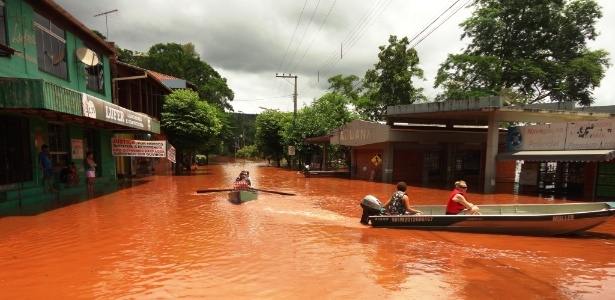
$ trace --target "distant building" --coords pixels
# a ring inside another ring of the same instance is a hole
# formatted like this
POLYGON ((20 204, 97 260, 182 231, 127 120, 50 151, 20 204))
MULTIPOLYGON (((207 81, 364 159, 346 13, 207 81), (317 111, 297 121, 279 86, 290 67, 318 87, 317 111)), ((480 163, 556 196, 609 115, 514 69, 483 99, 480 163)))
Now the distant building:
POLYGON ((483 193, 512 192, 517 174, 517 162, 523 160, 518 184, 523 192, 567 195, 588 198, 615 197, 615 129, 615 106, 576 108, 573 103, 557 103, 530 105, 522 107, 506 106, 498 96, 477 99, 393 106, 387 107, 386 124, 357 120, 336 129, 329 136, 306 139, 307 143, 321 143, 346 145, 351 147, 351 178, 387 182, 405 181, 412 184, 441 187, 452 187, 453 181, 464 180, 483 193), (500 128, 503 122, 518 124, 539 124, 508 129, 500 128))

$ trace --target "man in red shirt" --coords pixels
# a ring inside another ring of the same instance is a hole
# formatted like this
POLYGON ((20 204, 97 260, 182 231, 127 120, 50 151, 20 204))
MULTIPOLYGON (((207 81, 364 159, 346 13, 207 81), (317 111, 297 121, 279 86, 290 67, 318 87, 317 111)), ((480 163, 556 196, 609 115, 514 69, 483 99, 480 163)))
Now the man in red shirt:
POLYGON ((480 215, 479 208, 473 204, 468 201, 466 197, 467 185, 465 181, 456 181, 455 184, 455 189, 450 193, 446 209, 446 215, 456 215, 464 211, 466 215, 480 215))

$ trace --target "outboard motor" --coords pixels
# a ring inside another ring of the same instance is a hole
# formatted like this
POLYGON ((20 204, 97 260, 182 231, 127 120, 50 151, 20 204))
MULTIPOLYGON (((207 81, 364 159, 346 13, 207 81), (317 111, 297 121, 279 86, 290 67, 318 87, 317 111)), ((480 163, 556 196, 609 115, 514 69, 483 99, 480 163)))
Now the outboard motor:
POLYGON ((362 216, 360 222, 363 224, 368 224, 369 220, 368 216, 374 216, 383 215, 385 211, 384 207, 382 207, 382 203, 375 197, 371 195, 366 195, 362 200, 360 204, 363 209, 362 216))

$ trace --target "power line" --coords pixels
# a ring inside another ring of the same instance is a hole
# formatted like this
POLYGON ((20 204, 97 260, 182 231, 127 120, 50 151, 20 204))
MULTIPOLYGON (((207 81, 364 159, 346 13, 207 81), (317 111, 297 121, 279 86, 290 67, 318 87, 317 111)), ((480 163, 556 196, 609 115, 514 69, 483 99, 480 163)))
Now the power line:
MULTIPOLYGON (((276 72, 277 73, 279 73, 281 67, 285 60, 291 45, 293 41, 301 20, 304 11, 308 0, 306 0, 303 7, 296 26, 288 46, 281 62, 276 72)), ((274 80, 274 89, 273 89, 275 92, 275 87, 277 80, 274 80)))
MULTIPOLYGON (((460 6, 451 14, 447 17, 439 24, 436 27, 429 31, 429 33, 423 37, 412 46, 412 48, 414 48, 421 42, 430 35, 436 30, 453 16, 459 11, 467 5, 471 0, 467 0, 464 4, 460 6)), ((454 3, 456 4, 461 0, 458 0, 454 3)), ((447 11, 449 10, 447 9, 441 16, 447 11)))
POLYGON ((313 18, 320 3, 320 0, 319 0, 316 6, 313 11, 307 26, 300 40, 298 45, 289 61, 284 73, 293 73, 291 72, 287 72, 288 68, 289 67, 291 62, 293 61, 295 56, 303 41, 311 25, 313 18))
MULTIPOLYGON (((389 0, 383 0, 372 5, 353 28, 349 34, 342 43, 342 47, 345 44, 349 44, 352 42, 356 43, 357 40, 361 38, 366 31, 388 6, 391 1, 389 0), (380 12, 375 13, 378 9, 380 12)), ((337 48, 329 58, 320 68, 319 74, 309 79, 302 91, 304 93, 310 90, 317 82, 320 75, 327 75, 330 69, 341 60, 338 56, 338 52, 337 48)), ((354 44, 353 44, 346 48, 346 53, 350 50, 354 44)))
POLYGON ((337 0, 334 2, 329 10, 318 31, 312 40, 312 41, 308 47, 304 52, 298 63, 295 66, 290 72, 291 73, 293 73, 296 68, 298 67, 316 39, 327 20, 337 0))

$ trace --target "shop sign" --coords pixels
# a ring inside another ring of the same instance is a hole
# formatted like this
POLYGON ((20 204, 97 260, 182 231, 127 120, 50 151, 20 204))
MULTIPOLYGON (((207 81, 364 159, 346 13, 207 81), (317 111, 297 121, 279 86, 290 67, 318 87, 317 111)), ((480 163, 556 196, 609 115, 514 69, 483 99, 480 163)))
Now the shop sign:
POLYGON ((112 150, 112 156, 124 156, 147 157, 165 157, 167 150, 166 145, 166 141, 135 140, 116 138, 111 138, 112 150))
POLYGON ((83 92, 82 97, 83 116, 133 128, 152 132, 152 119, 148 116, 144 114, 134 112, 125 108, 92 96, 83 92))

